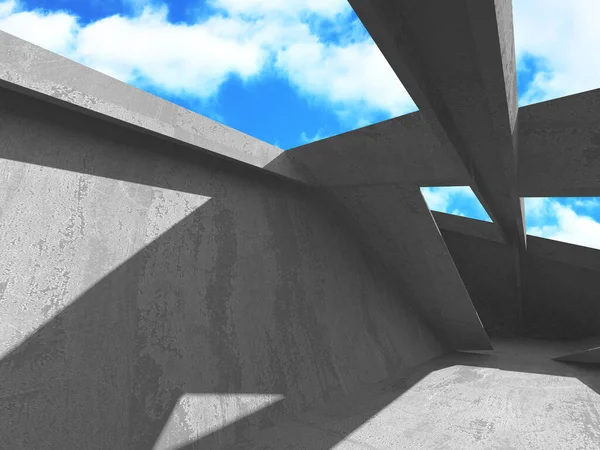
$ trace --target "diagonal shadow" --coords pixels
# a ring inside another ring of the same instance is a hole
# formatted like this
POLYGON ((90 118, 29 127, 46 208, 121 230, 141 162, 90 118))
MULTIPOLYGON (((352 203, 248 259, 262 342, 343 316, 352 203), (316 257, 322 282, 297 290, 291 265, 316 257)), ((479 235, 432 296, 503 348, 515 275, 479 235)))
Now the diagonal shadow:
MULTIPOLYGON (((505 386, 489 385, 483 396, 495 397, 497 388, 507 388, 510 393, 512 378, 527 391, 534 387, 544 390, 539 377, 531 377, 531 386, 515 374, 545 375, 576 379, 600 397, 600 368, 587 365, 569 365, 554 361, 548 356, 561 351, 570 344, 561 341, 511 340, 495 340, 493 346, 500 349, 486 354, 480 353, 458 352, 441 355, 415 367, 401 372, 383 381, 328 405, 279 423, 255 436, 237 443, 231 450, 255 449, 268 450, 280 449, 331 448, 342 441, 350 448, 414 448, 420 440, 411 440, 411 434, 415 428, 402 420, 415 416, 419 417, 424 431, 428 430, 427 404, 436 405, 452 414, 463 408, 478 410, 479 406, 482 385, 476 386, 489 372, 469 371, 469 367, 477 369, 499 369, 504 373, 496 378, 496 383, 500 382, 505 386), (454 401, 446 404, 435 397, 445 396, 446 383, 431 383, 418 394, 413 394, 413 404, 404 402, 404 398, 417 385, 430 375, 448 368, 458 369, 453 378, 441 376, 455 388, 463 383, 473 382, 473 388, 480 392, 453 399, 451 395, 445 397, 454 401), (354 434, 364 424, 370 429, 354 434), (412 412, 403 410, 410 405, 412 412)), ((544 419, 544 414, 533 411, 532 417, 522 417, 527 424, 508 422, 516 433, 525 432, 531 424, 544 419)), ((505 399, 514 408, 526 407, 517 396, 505 399)), ((588 418, 592 436, 600 430, 593 414, 588 418)), ((561 403, 556 401, 547 405, 550 410, 561 403)), ((581 426, 576 416, 566 418, 581 426)), ((566 382, 566 392, 576 384, 566 382)), ((594 409, 594 399, 589 398, 592 413, 594 409)), ((489 415, 489 411, 482 411, 482 416, 489 415)), ((559 428, 556 433, 561 434, 565 429, 559 428)), ((545 392, 551 398, 553 392, 545 392)), ((185 449, 196 448, 191 445, 185 449)))
MULTIPOLYGON (((351 391, 359 380, 378 380, 396 368, 410 365, 420 357, 410 334, 401 343, 385 329, 398 306, 366 303, 377 292, 347 290, 347 280, 337 272, 354 255, 336 248, 339 259, 326 262, 328 246, 353 241, 341 220, 310 190, 241 164, 227 162, 157 140, 8 91, 0 90, 0 127, 3 131, 0 155, 3 159, 211 198, 125 260, 55 314, 46 313, 46 322, 0 360, 0 433, 3 447, 14 449, 95 448, 152 448, 184 394, 229 394, 284 395, 284 399, 236 421, 230 412, 240 406, 238 401, 214 403, 214 413, 201 405, 189 405, 189 417, 198 417, 197 422, 179 421, 181 441, 195 440, 191 448, 219 448, 281 419, 351 391), (307 267, 303 237, 292 235, 291 229, 310 235, 306 222, 317 217, 340 242, 314 241, 323 248, 307 267), (222 416, 235 421, 203 437, 205 423, 222 424, 222 416), (326 282, 319 277, 318 268, 336 267, 326 282), (354 342, 346 337, 353 328, 359 329, 361 341, 354 342), (237 189, 227 191, 227 183, 238 184, 237 189), (177 164, 169 155, 177 151, 177 164)), ((84 269, 91 273, 102 265, 102 252, 97 247, 86 256, 84 269)), ((380 269, 372 264, 370 277, 380 269)), ((434 355, 439 348, 426 349, 434 355)))
MULTIPOLYGON (((402 398, 430 374, 450 368, 463 367, 499 369, 506 372, 504 383, 510 383, 511 372, 524 374, 557 376, 576 379, 600 396, 600 368, 583 365, 569 365, 553 361, 549 356, 560 352, 570 344, 561 341, 511 340, 496 339, 493 343, 499 350, 487 353, 456 352, 442 355, 409 369, 401 371, 384 381, 366 386, 356 392, 333 401, 324 406, 282 421, 254 436, 237 442, 230 450, 259 449, 264 450, 317 448, 329 449, 342 442, 347 443, 350 448, 372 448, 373 441, 381 442, 380 438, 388 439, 386 449, 404 443, 402 429, 409 426, 400 420, 406 416, 402 411, 402 398), (367 432, 355 439, 352 434, 372 419, 383 427, 374 434, 367 432), (394 422, 394 413, 399 426, 389 428, 390 421, 394 422), (379 413, 387 414, 386 418, 377 422, 379 413)), ((179 449, 211 448, 214 436, 210 435, 200 440, 179 449)), ((476 381, 480 374, 460 369, 464 380, 459 376, 454 382, 458 383, 476 381)), ((438 395, 444 395, 444 386, 436 386, 436 392, 426 390, 421 399, 425 404, 438 395)), ((470 407, 477 409, 479 400, 474 400, 470 407)), ((526 420, 537 420, 533 417, 526 420)))

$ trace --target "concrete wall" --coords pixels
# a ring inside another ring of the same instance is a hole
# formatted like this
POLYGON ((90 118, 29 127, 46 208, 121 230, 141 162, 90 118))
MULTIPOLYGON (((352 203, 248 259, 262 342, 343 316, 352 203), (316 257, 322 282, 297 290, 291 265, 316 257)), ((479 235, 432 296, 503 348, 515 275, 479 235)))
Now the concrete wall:
POLYGON ((0 432, 3 447, 14 449, 74 448, 91 449, 170 448, 217 448, 289 414, 296 413, 442 353, 444 348, 407 304, 394 281, 364 253, 342 218, 312 190, 254 168, 206 155, 5 90, 0 90, 0 387, 0 432))
POLYGON ((523 291, 524 320, 526 325, 526 334, 531 337, 553 339, 576 339, 599 335, 600 329, 600 301, 599 294, 600 290, 599 271, 536 255, 530 253, 524 262, 523 291))
MULTIPOLYGON (((600 328, 600 303, 597 296, 600 291, 600 251, 528 235, 528 248, 521 260, 521 284, 522 312, 515 281, 515 266, 511 247, 496 241, 448 230, 450 224, 456 230, 469 219, 460 218, 450 221, 448 216, 437 214, 443 237, 486 330, 490 336, 501 337, 523 336, 547 339, 579 339, 598 335, 600 328), (519 331, 520 314, 524 323, 519 331)), ((490 229, 494 225, 470 220, 471 228, 465 227, 466 231, 471 232, 477 229, 491 237, 490 229)))
POLYGON ((515 336, 518 332, 518 319, 520 312, 520 307, 517 301, 515 266, 511 247, 501 243, 449 231, 442 230, 443 237, 483 324, 489 335, 495 337, 508 337, 515 336))

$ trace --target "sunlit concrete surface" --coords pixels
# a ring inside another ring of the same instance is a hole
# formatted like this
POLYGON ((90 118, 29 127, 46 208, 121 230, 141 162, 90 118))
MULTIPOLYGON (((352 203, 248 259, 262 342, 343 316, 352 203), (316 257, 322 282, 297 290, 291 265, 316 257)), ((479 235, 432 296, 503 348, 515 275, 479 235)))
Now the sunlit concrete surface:
POLYGON ((398 377, 367 389, 328 408, 310 412, 264 432, 253 440, 242 443, 236 448, 269 449, 285 449, 329 448, 349 450, 368 449, 585 449, 600 449, 600 367, 580 367, 552 361, 549 357, 573 347, 578 343, 528 340, 495 340, 491 341, 496 350, 491 352, 449 354, 433 359, 398 377))

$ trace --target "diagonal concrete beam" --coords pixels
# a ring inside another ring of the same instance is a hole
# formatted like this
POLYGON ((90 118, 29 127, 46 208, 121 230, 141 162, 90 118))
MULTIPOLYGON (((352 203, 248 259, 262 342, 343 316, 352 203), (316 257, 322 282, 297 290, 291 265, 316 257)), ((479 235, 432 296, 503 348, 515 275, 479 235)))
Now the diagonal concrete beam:
POLYGON ((526 197, 584 196, 600 196, 600 89, 594 90, 520 108, 519 121, 519 195, 526 197))
POLYGON ((307 173, 313 174, 317 184, 324 186, 369 185, 412 182, 422 186, 436 186, 467 185, 471 182, 469 175, 457 154, 453 151, 452 146, 447 140, 441 141, 433 134, 431 128, 419 112, 416 112, 301 146, 284 152, 295 164, 308 168, 307 173))
POLYGON ((492 219, 498 224, 509 241, 526 246, 522 206, 516 190, 517 168, 517 116, 518 110, 512 20, 512 6, 510 0, 458 0, 441 2, 437 0, 348 0, 352 7, 440 140, 449 140, 461 158, 471 177, 471 187, 492 219))
POLYGON ((336 204, 341 205, 354 223, 366 248, 376 255, 383 264, 398 281, 406 298, 424 317, 443 343, 453 350, 492 350, 489 339, 440 232, 417 185, 388 184, 373 186, 344 186, 323 188, 323 194, 336 204))

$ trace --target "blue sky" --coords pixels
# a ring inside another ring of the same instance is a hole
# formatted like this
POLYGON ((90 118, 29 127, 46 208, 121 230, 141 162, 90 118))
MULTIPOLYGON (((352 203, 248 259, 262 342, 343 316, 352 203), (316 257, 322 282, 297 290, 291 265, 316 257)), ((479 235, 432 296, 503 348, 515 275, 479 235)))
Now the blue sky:
MULTIPOLYGON (((414 111, 416 107, 345 0, 183 0, 170 2, 139 0, 0 0, 0 29, 56 52, 251 135, 285 149, 414 111)), ((600 37, 597 19, 600 15, 600 3, 596 0, 513 0, 520 105, 524 105, 600 87, 600 58, 594 58, 600 37)), ((600 248, 600 207, 597 199, 527 199, 527 229, 532 234, 600 248)), ((431 208, 484 220, 489 219, 468 188, 424 189, 424 194, 431 208)))

